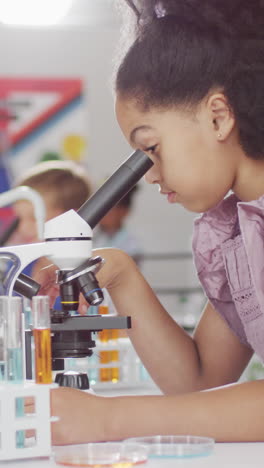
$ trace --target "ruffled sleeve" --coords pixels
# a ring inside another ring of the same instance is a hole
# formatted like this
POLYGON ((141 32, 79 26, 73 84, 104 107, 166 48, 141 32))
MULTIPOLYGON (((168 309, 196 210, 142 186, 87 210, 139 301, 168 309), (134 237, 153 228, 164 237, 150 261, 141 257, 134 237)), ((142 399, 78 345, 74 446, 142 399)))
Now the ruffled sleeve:
POLYGON ((244 328, 243 324, 235 306, 227 276, 225 260, 223 253, 223 245, 228 241, 236 237, 238 230, 238 223, 237 204, 239 201, 235 195, 231 195, 222 201, 218 206, 207 212, 197 219, 194 224, 193 247, 194 261, 199 279, 207 297, 215 309, 225 320, 233 332, 243 344, 249 345, 244 328))

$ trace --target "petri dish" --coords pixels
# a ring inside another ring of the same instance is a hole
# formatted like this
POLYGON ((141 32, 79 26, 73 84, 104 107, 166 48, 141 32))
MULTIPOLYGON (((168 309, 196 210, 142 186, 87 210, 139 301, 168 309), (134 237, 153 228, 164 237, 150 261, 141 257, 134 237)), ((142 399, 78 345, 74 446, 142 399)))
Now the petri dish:
POLYGON ((130 444, 106 442, 107 443, 92 443, 68 446, 54 447, 54 457, 56 464, 71 467, 105 468, 111 467, 116 468, 129 468, 136 465, 140 465, 146 462, 148 458, 147 455, 148 450, 146 446, 138 443, 128 443, 130 444))
POLYGON ((190 435, 181 435, 173 436, 175 435, 159 436, 140 437, 127 439, 123 442, 127 445, 136 443, 144 445, 147 449, 148 457, 151 458, 186 458, 206 456, 212 454, 214 447, 214 439, 210 438, 190 435))

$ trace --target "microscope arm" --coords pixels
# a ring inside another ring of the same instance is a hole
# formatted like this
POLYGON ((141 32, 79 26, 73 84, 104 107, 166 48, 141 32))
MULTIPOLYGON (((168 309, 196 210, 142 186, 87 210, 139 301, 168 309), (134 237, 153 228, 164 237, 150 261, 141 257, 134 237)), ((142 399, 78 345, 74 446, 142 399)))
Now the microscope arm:
POLYGON ((49 257, 53 263, 57 264, 61 271, 70 271, 75 269, 83 263, 88 258, 92 256, 92 230, 107 212, 119 202, 132 188, 150 168, 153 163, 144 152, 137 150, 117 169, 94 195, 87 201, 82 206, 78 211, 70 210, 56 217, 45 223, 45 228, 44 232, 45 242, 5 248, 0 248, 0 256, 10 253, 19 259, 18 264, 8 285, 8 294, 12 295, 13 290, 15 283, 23 269, 34 260, 43 256, 49 257))
MULTIPOLYGON (((22 245, 20 245, 0 248, 0 258, 9 261, 14 262, 7 275, 7 280, 5 283, 6 295, 12 296, 15 284, 18 278, 26 266, 35 260, 43 256, 51 256, 50 247, 46 242, 39 243, 22 245)), ((26 275, 21 275, 20 288, 24 285, 26 288, 27 278, 30 280, 26 275)), ((32 288, 32 292, 34 290, 37 284, 31 280, 28 285, 28 288, 32 288)))
POLYGON ((71 210, 49 221, 45 225, 45 241, 54 244, 52 260, 61 270, 72 270, 76 268, 92 255, 92 230, 109 210, 115 206, 132 188, 151 167, 153 163, 144 152, 137 150, 122 164, 119 167, 97 191, 81 207, 77 212, 71 210))

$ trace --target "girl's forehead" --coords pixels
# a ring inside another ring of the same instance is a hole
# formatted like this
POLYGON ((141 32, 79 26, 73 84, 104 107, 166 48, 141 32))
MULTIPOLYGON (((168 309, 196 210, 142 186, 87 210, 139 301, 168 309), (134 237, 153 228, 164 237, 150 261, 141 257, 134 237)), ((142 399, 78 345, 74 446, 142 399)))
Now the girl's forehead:
POLYGON ((142 127, 142 130, 149 131, 159 127, 161 114, 165 114, 153 108, 145 111, 141 109, 139 105, 135 100, 118 97, 116 100, 115 107, 117 120, 126 138, 130 140, 130 135, 133 131, 139 127, 142 127))
POLYGON ((144 114, 139 108, 134 100, 118 96, 117 95, 115 106, 116 114, 118 119, 125 119, 129 121, 133 121, 135 119, 143 118, 144 114))
MULTIPOLYGON (((183 107, 179 106, 161 107, 156 107, 152 106, 147 109, 143 109, 140 104, 136 99, 122 97, 117 95, 115 103, 115 109, 118 122, 122 121, 130 125, 138 125, 139 123, 143 125, 151 125, 151 123, 157 123, 165 119, 172 118, 176 118, 190 117, 191 113, 186 111, 183 107)), ((195 112, 193 109, 193 115, 195 112)))
POLYGON ((136 101, 131 99, 126 99, 122 97, 117 97, 116 102, 116 114, 117 120, 122 131, 127 140, 132 146, 136 146, 138 136, 139 137, 160 135, 165 132, 167 133, 183 125, 190 124, 191 117, 182 111, 184 110, 173 107, 168 109, 154 108, 153 107, 146 111, 140 109, 140 107, 136 101))
POLYGON ((116 112, 117 120, 122 131, 127 140, 133 147, 137 147, 139 143, 139 137, 145 135, 145 136, 150 135, 157 133, 159 126, 159 122, 156 117, 154 112, 144 112, 140 110, 138 106, 134 103, 130 101, 119 100, 116 104, 116 112))
POLYGON ((133 138, 131 140, 131 136, 133 137, 133 133, 135 129, 141 126, 149 124, 151 120, 149 115, 140 111, 138 107, 132 100, 117 97, 115 105, 116 117, 119 125, 126 138, 129 142, 133 143, 133 138))

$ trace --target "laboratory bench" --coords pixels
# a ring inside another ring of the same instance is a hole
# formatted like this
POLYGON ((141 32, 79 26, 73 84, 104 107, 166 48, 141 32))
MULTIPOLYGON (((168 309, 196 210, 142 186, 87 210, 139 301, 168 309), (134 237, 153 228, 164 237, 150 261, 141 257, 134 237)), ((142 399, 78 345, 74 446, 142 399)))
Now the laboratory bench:
MULTIPOLYGON (((184 459, 177 459, 173 458, 169 459, 149 459, 146 463, 139 465, 148 468, 232 468, 263 468, 264 464, 264 443, 216 443, 212 454, 204 457, 200 457, 184 459)), ((57 468, 64 465, 57 465, 52 458, 48 459, 35 459, 37 458, 11 462, 0 462, 0 467, 13 468, 57 468)))

